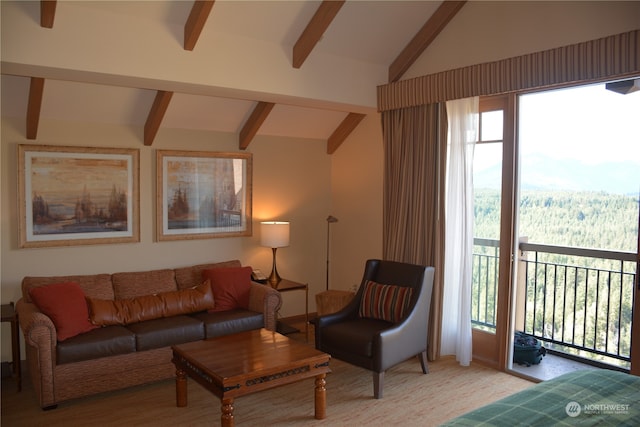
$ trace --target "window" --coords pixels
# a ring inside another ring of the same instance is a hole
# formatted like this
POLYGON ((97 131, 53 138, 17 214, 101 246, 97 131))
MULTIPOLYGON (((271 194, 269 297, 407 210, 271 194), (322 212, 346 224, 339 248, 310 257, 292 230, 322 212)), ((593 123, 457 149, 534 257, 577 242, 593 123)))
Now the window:
POLYGON ((480 137, 475 146, 473 169, 474 191, 474 238, 472 300, 472 327, 490 332, 495 332, 496 321, 497 295, 499 272, 501 201, 504 109, 492 102, 480 101, 479 132, 480 137))

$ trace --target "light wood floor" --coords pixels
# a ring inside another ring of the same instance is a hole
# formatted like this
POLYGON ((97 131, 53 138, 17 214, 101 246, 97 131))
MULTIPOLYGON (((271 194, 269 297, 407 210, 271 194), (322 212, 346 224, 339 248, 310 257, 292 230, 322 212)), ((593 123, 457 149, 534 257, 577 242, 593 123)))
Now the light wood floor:
MULTIPOLYGON (((450 357, 430 364, 430 374, 422 375, 419 361, 415 358, 398 365, 386 373, 383 399, 373 399, 372 373, 334 359, 330 362, 332 371, 327 378, 327 419, 320 421, 313 419, 313 379, 308 380, 238 398, 235 403, 235 418, 237 426, 344 426, 435 426, 456 416, 531 386, 532 382, 473 363, 470 367, 461 367, 450 357)), ((16 393, 14 379, 2 379, 1 427, 22 426, 118 426, 203 426, 220 425, 220 401, 193 381, 188 382, 189 407, 177 408, 175 404, 175 387, 173 379, 61 403, 56 410, 42 411, 37 405, 34 392, 29 380, 24 378, 22 393, 16 393)), ((304 340, 304 333, 289 335, 295 339, 304 340)))

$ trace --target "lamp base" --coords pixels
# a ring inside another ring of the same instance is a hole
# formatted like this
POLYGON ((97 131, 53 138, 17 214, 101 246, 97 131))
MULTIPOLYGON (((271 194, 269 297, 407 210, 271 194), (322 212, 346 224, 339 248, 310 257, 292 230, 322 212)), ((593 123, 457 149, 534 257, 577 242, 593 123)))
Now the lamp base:
POLYGON ((276 252, 277 248, 272 248, 273 256, 272 270, 269 277, 268 276, 268 281, 272 288, 276 289, 278 284, 281 280, 281 278, 278 273, 276 263, 276 252))
POLYGON ((282 279, 281 278, 276 271, 274 269, 268 279, 268 283, 270 284, 272 288, 277 289, 277 287, 279 283, 282 279), (274 270, 275 272, 275 274, 274 275, 274 270))

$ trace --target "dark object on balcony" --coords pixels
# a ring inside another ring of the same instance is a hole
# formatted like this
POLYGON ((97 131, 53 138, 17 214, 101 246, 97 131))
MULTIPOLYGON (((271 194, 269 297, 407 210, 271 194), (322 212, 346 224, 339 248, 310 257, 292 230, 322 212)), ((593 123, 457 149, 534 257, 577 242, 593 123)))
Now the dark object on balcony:
POLYGON ((523 365, 530 366, 533 364, 539 364, 544 356, 546 355, 546 349, 542 346, 540 341, 533 337, 522 332, 515 332, 513 361, 518 364, 523 365))
POLYGON ((426 354, 429 312, 433 283, 434 268, 391 261, 375 260, 367 260, 361 286, 353 299, 341 311, 318 317, 315 323, 315 340, 316 348, 346 362, 373 371, 374 398, 382 398, 384 374, 387 369, 413 356, 419 356, 423 373, 428 373, 426 354), (405 301, 399 305, 394 301, 405 301))

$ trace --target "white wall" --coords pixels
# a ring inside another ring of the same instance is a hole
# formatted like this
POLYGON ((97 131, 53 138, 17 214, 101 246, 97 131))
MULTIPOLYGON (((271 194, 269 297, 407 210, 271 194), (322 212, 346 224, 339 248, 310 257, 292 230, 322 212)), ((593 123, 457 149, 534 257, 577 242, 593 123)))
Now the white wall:
MULTIPOLYGON (((326 154, 326 141, 269 137, 257 137, 246 150, 253 153, 253 236, 167 242, 155 242, 155 149, 218 151, 239 151, 236 135, 197 131, 161 129, 152 147, 145 147, 142 142, 142 128, 77 123, 41 122, 37 144, 80 146, 136 148, 140 150, 140 243, 25 249, 18 249, 17 214, 17 144, 34 144, 25 138, 25 120, 3 118, 1 134, 1 265, 1 302, 17 301, 21 294, 20 283, 25 274, 37 276, 105 273, 185 266, 198 263, 236 259, 269 273, 271 268, 271 249, 259 246, 259 221, 276 219, 291 221, 291 246, 278 250, 278 270, 281 276, 310 284, 310 310, 315 311, 314 294, 324 289, 326 264, 324 260, 325 219, 330 209, 330 156, 326 154)), ((280 313, 285 317, 304 313, 304 291, 283 293, 284 305, 280 313)), ((8 324, 2 324, 2 360, 10 360, 10 335, 8 324)))
POLYGON ((359 285, 363 274, 365 261, 370 258, 380 258, 382 254, 382 178, 383 158, 380 116, 377 114, 367 115, 345 143, 332 155, 332 213, 339 221, 331 225, 330 289, 350 290, 355 285, 359 285))
POLYGON ((403 79, 419 76, 480 63, 489 62, 600 38, 633 30, 640 29, 640 1, 471 1, 466 3, 454 18, 405 74, 403 79))

